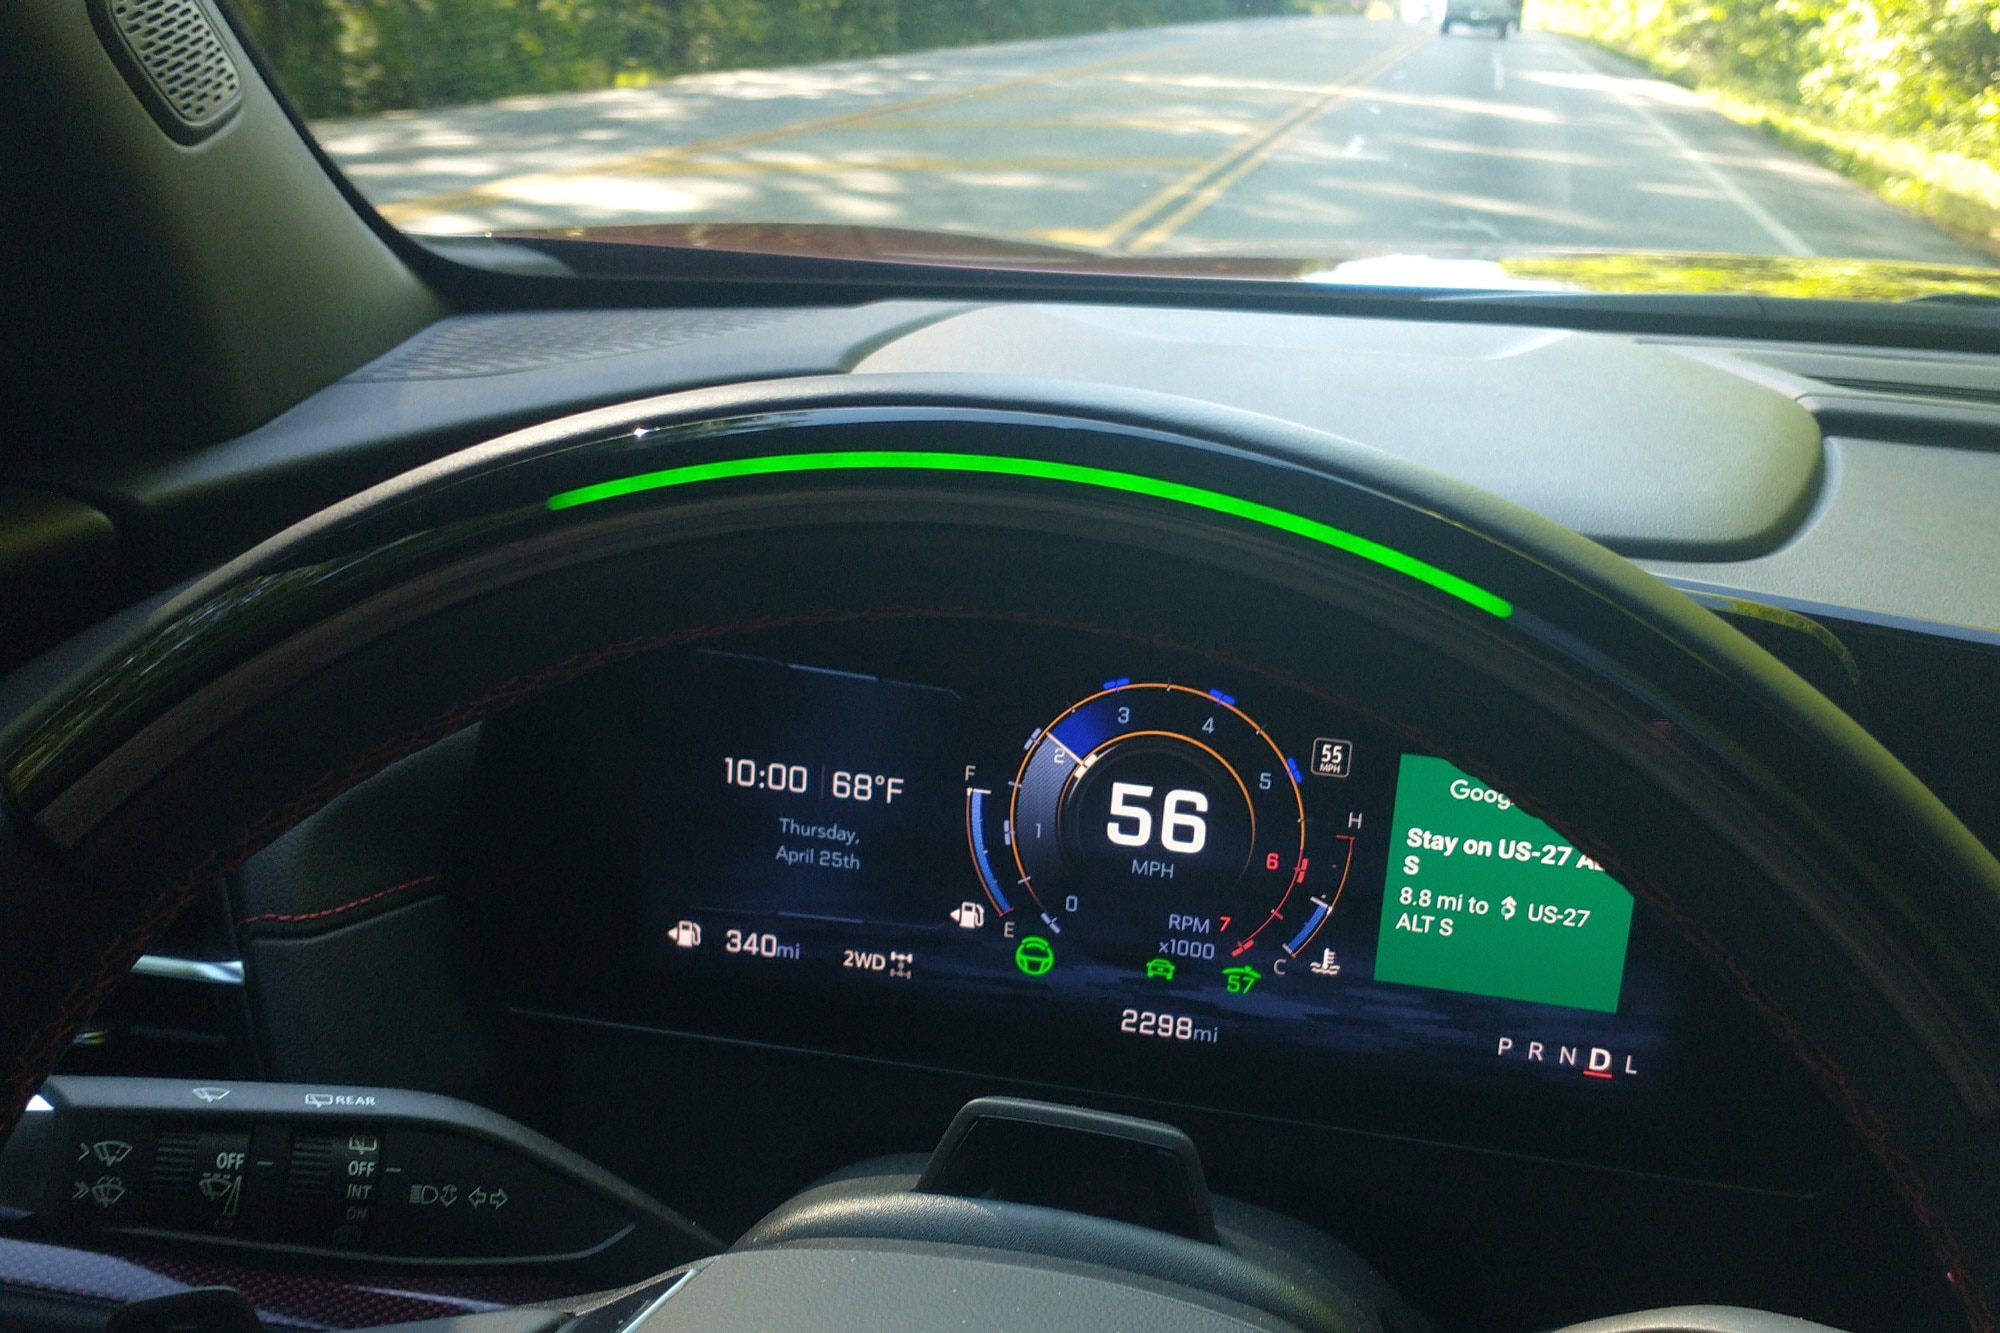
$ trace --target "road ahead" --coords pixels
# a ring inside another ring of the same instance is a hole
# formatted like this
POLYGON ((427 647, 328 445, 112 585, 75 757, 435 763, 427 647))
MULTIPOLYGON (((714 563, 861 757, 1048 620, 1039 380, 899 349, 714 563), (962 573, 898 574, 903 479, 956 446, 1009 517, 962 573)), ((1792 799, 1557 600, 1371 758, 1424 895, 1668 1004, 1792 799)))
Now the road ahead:
POLYGON ((649 88, 511 99, 493 104, 319 125, 329 151, 394 222, 431 233, 654 222, 783 221, 967 231, 1131 254, 1228 253, 1297 256, 1376 252, 1478 257, 1546 250, 1670 250, 1857 257, 1982 264, 1992 262, 1837 176, 1706 110, 1688 94, 1570 39, 1532 31, 1508 40, 1354 18, 1290 18, 1175 27, 675 80, 649 88))

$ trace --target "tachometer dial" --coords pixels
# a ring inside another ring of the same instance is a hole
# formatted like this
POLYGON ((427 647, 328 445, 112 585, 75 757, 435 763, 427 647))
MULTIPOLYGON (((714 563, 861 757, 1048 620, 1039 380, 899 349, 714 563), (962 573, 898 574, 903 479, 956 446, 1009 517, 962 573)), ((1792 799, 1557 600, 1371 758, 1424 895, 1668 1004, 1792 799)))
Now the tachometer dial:
POLYGON ((1115 929, 1138 908, 1197 914, 1211 921, 1231 953, 1242 953, 1277 915, 1304 872, 1305 819, 1294 766, 1266 733, 1223 692, 1173 684, 1115 681, 1069 708, 1032 736, 1009 794, 1007 834, 1019 888, 1053 929, 1115 929))

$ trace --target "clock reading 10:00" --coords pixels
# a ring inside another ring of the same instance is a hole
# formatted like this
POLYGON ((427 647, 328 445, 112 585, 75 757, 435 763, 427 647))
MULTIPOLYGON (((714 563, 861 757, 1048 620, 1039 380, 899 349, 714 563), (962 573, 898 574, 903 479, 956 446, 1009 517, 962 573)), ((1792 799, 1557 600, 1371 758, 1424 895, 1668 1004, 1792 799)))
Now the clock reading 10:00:
POLYGON ((748 758, 725 757, 725 782, 729 786, 793 794, 817 793, 834 799, 866 803, 892 804, 906 789, 904 777, 821 767, 817 780, 813 766, 776 761, 763 762, 748 758))

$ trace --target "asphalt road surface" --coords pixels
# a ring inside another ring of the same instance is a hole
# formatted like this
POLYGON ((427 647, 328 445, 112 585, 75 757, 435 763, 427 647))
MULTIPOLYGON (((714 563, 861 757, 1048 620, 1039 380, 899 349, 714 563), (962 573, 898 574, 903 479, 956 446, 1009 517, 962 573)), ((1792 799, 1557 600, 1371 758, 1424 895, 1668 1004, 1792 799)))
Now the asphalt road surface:
POLYGON ((1474 258, 1545 251, 1654 250, 1871 258, 1978 265, 1992 262, 1836 175, 1705 109, 1695 98, 1577 41, 1531 30, 1508 39, 1348 17, 1223 22, 679 79, 647 88, 517 98, 489 104, 317 125, 328 151, 393 222, 433 233, 668 222, 813 222, 971 232, 1128 254, 1306 256, 1407 253, 1474 258))

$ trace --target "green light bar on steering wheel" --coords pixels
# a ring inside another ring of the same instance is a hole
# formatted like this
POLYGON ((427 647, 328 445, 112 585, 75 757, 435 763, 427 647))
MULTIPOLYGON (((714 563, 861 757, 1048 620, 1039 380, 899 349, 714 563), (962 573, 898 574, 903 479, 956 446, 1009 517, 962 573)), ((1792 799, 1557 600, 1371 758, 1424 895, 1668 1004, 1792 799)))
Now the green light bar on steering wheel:
POLYGON ((735 478, 832 471, 891 470, 969 473, 1041 479, 1142 495, 1233 516, 1315 541, 1396 571, 1503 619, 1511 615, 1513 606, 1505 599, 1427 562, 1359 535, 1283 510, 1211 490, 1120 471, 1028 458, 936 451, 855 450, 773 455, 675 467, 583 486, 547 498, 549 511, 560 511, 636 493, 735 478))

